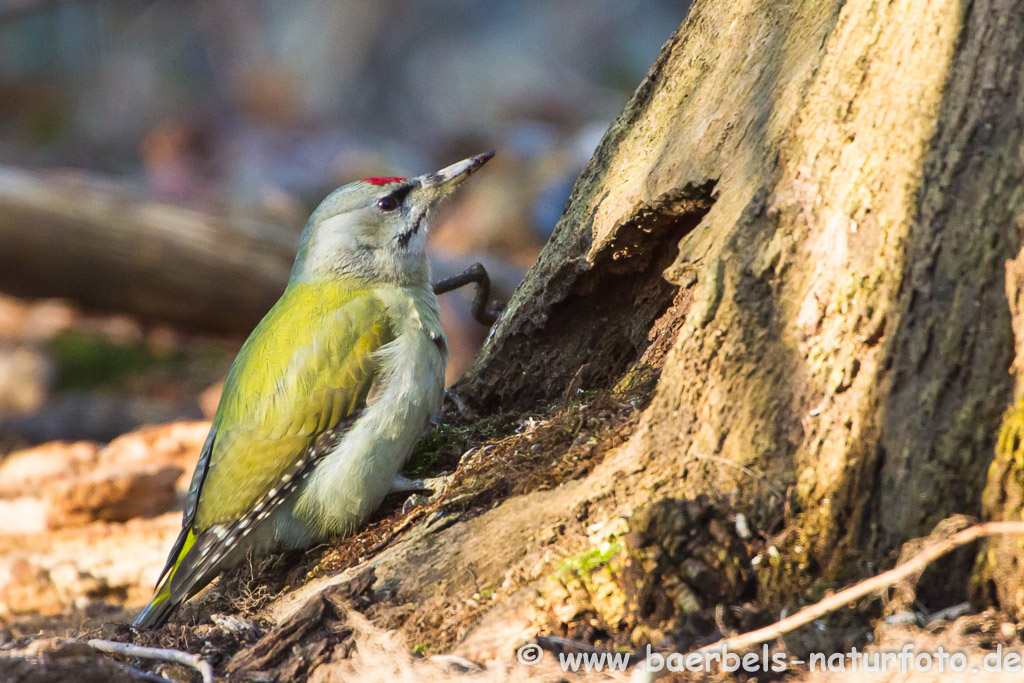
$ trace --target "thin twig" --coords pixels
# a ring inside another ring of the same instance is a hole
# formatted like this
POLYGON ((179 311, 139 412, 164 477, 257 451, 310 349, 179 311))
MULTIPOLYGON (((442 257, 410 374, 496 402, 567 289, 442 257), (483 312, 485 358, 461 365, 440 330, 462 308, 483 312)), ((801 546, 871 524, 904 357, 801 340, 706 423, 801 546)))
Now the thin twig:
POLYGON ((488 309, 491 286, 490 279, 482 264, 475 263, 463 272, 459 274, 434 283, 433 290, 436 295, 443 294, 471 283, 476 285, 476 292, 471 307, 471 313, 474 319, 486 327, 490 327, 497 321, 498 313, 488 309))
POLYGON ((214 683, 214 677, 213 667, 199 656, 178 650, 144 647, 131 644, 98 639, 91 639, 86 643, 91 647, 102 652, 124 656, 169 661, 196 669, 200 674, 204 683, 214 683))
POLYGON ((727 649, 731 651, 740 651, 774 639, 820 618, 868 595, 892 586, 925 569, 928 564, 955 549, 984 537, 1009 534, 1024 534, 1024 522, 1004 521, 994 521, 972 526, 924 549, 905 563, 892 569, 848 587, 773 624, 741 635, 723 639, 697 650, 701 652, 727 649))
POLYGON ((436 665, 444 671, 450 673, 458 673, 477 672, 484 671, 485 667, 476 662, 460 656, 447 654, 449 655, 435 655, 428 657, 428 661, 436 665))
POLYGON ((120 662, 111 662, 116 666, 123 671, 139 679, 153 683, 175 683, 174 681, 159 675, 150 673, 120 662))

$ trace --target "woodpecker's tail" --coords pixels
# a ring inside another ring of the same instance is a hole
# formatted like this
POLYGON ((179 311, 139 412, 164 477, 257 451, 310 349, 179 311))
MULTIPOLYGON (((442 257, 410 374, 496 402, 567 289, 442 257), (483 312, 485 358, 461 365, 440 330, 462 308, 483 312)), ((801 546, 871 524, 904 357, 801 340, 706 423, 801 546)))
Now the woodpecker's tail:
POLYGON ((139 630, 146 630, 159 627, 165 624, 183 600, 188 598, 177 591, 172 592, 172 584, 175 574, 193 546, 196 538, 190 526, 182 530, 172 549, 166 565, 158 581, 154 596, 150 602, 134 621, 132 626, 139 630))
POLYGON ((168 621, 179 604, 171 599, 169 582, 166 583, 134 621, 132 626, 139 630, 147 630, 160 627, 168 621))

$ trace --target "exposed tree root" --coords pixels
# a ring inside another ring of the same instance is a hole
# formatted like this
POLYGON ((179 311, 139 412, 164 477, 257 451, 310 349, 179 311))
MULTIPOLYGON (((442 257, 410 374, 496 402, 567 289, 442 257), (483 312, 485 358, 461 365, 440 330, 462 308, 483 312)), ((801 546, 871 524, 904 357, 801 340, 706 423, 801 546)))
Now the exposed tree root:
POLYGON ((892 569, 853 585, 768 626, 741 635, 725 638, 697 650, 701 652, 720 650, 740 651, 774 639, 818 619, 866 596, 897 584, 922 571, 933 561, 962 546, 985 537, 1010 534, 1024 534, 1024 522, 1004 521, 995 521, 972 526, 948 537, 928 545, 920 552, 904 563, 892 569))

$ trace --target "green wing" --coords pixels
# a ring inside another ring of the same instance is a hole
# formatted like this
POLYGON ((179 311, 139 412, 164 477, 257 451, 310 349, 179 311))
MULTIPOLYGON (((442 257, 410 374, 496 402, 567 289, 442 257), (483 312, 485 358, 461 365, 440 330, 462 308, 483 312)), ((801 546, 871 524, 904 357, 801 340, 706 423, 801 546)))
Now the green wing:
POLYGON ((258 512, 269 512, 280 502, 289 485, 297 484, 302 471, 316 452, 317 438, 330 436, 357 415, 379 371, 373 353, 394 338, 383 304, 368 292, 338 285, 329 287, 299 284, 291 286, 247 339, 230 370, 212 428, 194 475, 186 503, 182 531, 169 558, 153 601, 135 622, 140 629, 163 623, 177 605, 212 580, 232 546, 259 521, 258 512))
POLYGON ((199 490, 194 527, 199 530, 240 518, 306 454, 318 436, 348 418, 363 402, 377 373, 373 352, 393 338, 383 305, 371 295, 354 296, 344 289, 323 301, 322 288, 294 286, 264 319, 241 350, 229 374, 214 423, 217 433, 205 478, 199 490), (339 306, 339 297, 352 297, 339 306))

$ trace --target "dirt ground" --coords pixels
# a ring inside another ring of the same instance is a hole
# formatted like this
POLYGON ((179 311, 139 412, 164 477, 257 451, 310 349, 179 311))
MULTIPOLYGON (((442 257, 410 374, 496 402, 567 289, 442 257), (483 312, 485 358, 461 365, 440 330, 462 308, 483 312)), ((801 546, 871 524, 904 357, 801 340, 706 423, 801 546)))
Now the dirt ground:
MULTIPOLYGON (((20 489, 6 476, 3 504, 44 515, 34 521, 27 512, 17 516, 25 531, 0 537, 2 553, 0 680, 144 680, 154 674, 177 680, 197 680, 192 670, 164 662, 98 655, 82 645, 92 637, 197 653, 232 680, 441 680, 456 675, 467 680, 564 680, 558 656, 588 646, 596 652, 668 653, 702 646, 718 637, 764 624, 772 617, 754 603, 759 565, 770 561, 773 536, 713 500, 671 501, 637 511, 624 504, 632 487, 657 485, 657 473, 645 471, 633 444, 644 397, 582 393, 544 413, 502 416, 483 421, 467 421, 448 405, 443 427, 420 448, 410 463, 411 473, 456 472, 442 497, 403 512, 403 499, 391 498, 359 535, 305 552, 255 559, 225 575, 189 604, 164 628, 139 635, 126 625, 146 600, 180 521, 176 511, 53 527, 46 488, 68 483, 28 481, 20 489), (546 646, 541 662, 528 666, 515 659, 518 648, 537 639, 546 646), (538 531, 537 518, 557 520, 538 531)), ((966 655, 973 666, 1001 646, 1004 652, 1021 650, 1020 625, 994 613, 929 615, 907 610, 888 617, 876 599, 839 614, 848 642, 815 642, 815 625, 769 645, 769 652, 800 658, 816 650, 896 651, 911 642, 916 653, 943 648, 966 655)), ((64 457, 115 462, 128 472, 175 460, 186 471, 205 434, 205 422, 146 428, 104 448, 65 446, 64 457)), ((909 674, 840 670, 834 660, 826 673, 795 664, 783 672, 758 672, 755 679, 904 681, 909 674)), ((572 680, 628 680, 634 670, 573 675, 572 680)), ((948 672, 915 672, 915 680, 953 680, 948 672)), ((738 680, 734 674, 702 673, 703 680, 738 680)), ((1009 674, 981 671, 980 680, 1009 680, 1009 674)), ((4 461, 13 474, 18 458, 4 461)))

